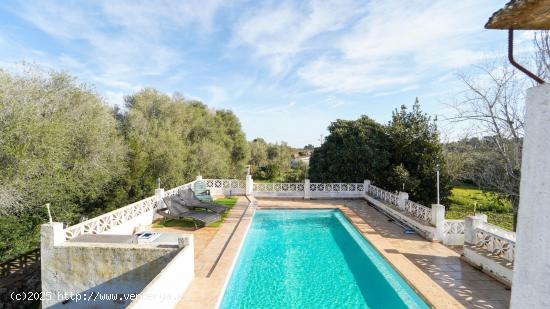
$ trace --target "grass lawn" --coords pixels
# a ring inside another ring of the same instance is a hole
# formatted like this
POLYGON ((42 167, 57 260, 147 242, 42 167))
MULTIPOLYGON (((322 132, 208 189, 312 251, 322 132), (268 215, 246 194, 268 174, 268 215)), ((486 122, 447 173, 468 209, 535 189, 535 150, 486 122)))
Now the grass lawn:
POLYGON ((512 230, 513 226, 513 212, 511 203, 508 201, 502 201, 498 199, 494 193, 481 190, 473 186, 457 186, 452 189, 452 193, 449 199, 450 203, 446 211, 446 219, 461 219, 474 214, 474 208, 475 206, 475 212, 486 214, 489 222, 509 230, 512 230))
MULTIPOLYGON (((152 226, 153 228, 172 227, 195 228, 195 223, 190 219, 171 219, 167 220, 162 220, 152 226)), ((237 203, 238 199, 237 197, 224 197, 226 198, 221 198, 214 200, 214 203, 226 206, 231 208, 237 203)), ((228 215, 229 211, 225 212, 227 213, 222 214, 222 219, 216 222, 210 224, 206 226, 210 227, 219 227, 223 222, 225 217, 228 215)))

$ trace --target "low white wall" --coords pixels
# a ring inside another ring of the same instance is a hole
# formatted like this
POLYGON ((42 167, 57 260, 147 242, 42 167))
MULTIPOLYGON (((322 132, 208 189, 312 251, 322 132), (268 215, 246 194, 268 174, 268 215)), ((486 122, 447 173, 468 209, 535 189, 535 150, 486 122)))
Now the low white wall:
POLYGON ((115 226, 108 230, 103 232, 99 234, 126 235, 133 234, 138 226, 146 226, 150 225, 153 221, 156 210, 151 210, 135 217, 119 225, 115 226))
POLYGON ((164 193, 164 189, 157 189, 155 195, 99 216, 69 227, 64 230, 66 239, 70 239, 83 234, 131 234, 137 226, 150 224, 153 220, 157 206, 164 193))
MULTIPOLYGON (((326 199, 359 198, 363 198, 365 193, 361 192, 336 192, 314 191, 309 191, 309 198, 314 199, 326 199)), ((254 191, 252 196, 263 198, 305 198, 305 191, 280 191, 276 192, 268 191, 254 191)))
POLYGON ((465 224, 464 220, 443 220, 442 225, 443 223, 442 240, 443 244, 451 246, 460 246, 464 245, 465 236, 464 232, 465 224))
POLYGON ((317 199, 321 198, 324 199, 330 199, 349 198, 363 198, 365 193, 361 192, 330 192, 310 191, 310 198, 317 199))
POLYGON ((463 258, 471 264, 480 268, 485 272, 493 276, 506 284, 511 285, 513 274, 513 267, 511 262, 503 258, 493 255, 490 249, 485 248, 485 243, 477 244, 477 231, 485 231, 514 242, 515 240, 515 233, 501 228, 497 226, 487 223, 487 215, 477 214, 474 216, 469 216, 465 218, 464 236, 465 235, 464 243, 463 258))
POLYGON ((213 196, 226 196, 245 195, 245 189, 239 188, 207 188, 210 190, 210 194, 213 196))
POLYGON ((241 180, 237 179, 203 179, 199 176, 195 181, 200 181, 205 184, 206 188, 209 190, 211 195, 216 196, 224 196, 245 195, 246 191, 246 181, 241 180))
POLYGON ((436 235, 436 228, 434 227, 415 220, 392 208, 386 205, 382 202, 368 195, 363 197, 369 202, 385 212, 396 218, 412 228, 419 234, 426 239, 431 240, 439 240, 436 235))
POLYGON ((264 191, 253 191, 253 195, 254 197, 267 198, 304 198, 304 192, 302 191, 287 191, 289 192, 282 191, 278 192, 264 191))
POLYGON ((452 235, 448 235, 443 241, 444 244, 448 246, 462 246, 464 243, 464 234, 456 234, 452 235))
POLYGON ((498 262, 491 256, 489 252, 485 252, 482 254, 477 250, 471 249, 473 248, 466 244, 463 249, 463 259, 469 263, 482 269, 482 271, 491 275, 502 282, 510 286, 513 278, 513 269, 505 266, 498 262))
POLYGON ((464 245, 464 234, 444 234, 444 236, 442 240, 443 244, 450 246, 460 246, 464 245))
POLYGON ((256 197, 271 198, 285 198, 322 199, 357 198, 362 198, 365 194, 366 183, 312 183, 307 179, 302 183, 263 183, 253 184, 252 178, 247 178, 247 186, 253 188, 249 195, 252 195, 256 197))
POLYGON ((512 240, 512 241, 516 241, 516 233, 514 232, 486 222, 483 222, 481 227, 482 229, 501 237, 512 240))
POLYGON ((194 278, 195 274, 194 269, 194 252, 193 235, 187 235, 188 243, 152 281, 145 287, 136 300, 132 302, 128 308, 136 309, 139 308, 147 309, 152 308, 174 308, 183 296, 189 286, 194 278))

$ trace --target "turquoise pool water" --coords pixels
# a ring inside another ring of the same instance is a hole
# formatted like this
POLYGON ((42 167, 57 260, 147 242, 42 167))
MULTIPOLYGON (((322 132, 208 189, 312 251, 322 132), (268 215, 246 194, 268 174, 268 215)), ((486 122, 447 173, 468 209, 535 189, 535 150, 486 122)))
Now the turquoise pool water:
POLYGON ((252 224, 221 303, 221 308, 430 308, 422 299, 379 254, 372 246, 351 224, 339 210, 257 210, 252 224))

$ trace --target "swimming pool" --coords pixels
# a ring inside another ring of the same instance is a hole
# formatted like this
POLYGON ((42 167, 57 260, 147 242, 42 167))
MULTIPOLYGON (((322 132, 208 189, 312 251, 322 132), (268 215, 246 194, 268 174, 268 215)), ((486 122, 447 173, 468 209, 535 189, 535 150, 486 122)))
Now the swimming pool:
POLYGON ((221 308, 430 308, 421 298, 355 228, 339 210, 257 210, 221 303, 221 308))

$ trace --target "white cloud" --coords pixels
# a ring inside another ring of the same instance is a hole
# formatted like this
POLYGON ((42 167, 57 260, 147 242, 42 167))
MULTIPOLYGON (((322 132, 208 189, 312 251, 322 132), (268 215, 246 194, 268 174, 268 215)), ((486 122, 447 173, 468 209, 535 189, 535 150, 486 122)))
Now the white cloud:
POLYGON ((67 66, 80 75, 89 75, 93 81, 109 87, 125 86, 121 89, 134 89, 140 78, 165 74, 185 60, 182 50, 172 46, 171 41, 175 32, 184 28, 194 27, 203 31, 209 31, 217 11, 223 5, 220 0, 206 1, 168 1, 164 0, 150 1, 109 1, 105 0, 96 2, 58 3, 39 1, 26 1, 19 7, 13 9, 14 13, 48 34, 65 44, 69 44, 81 50, 86 64, 82 65, 78 60, 65 55, 51 60, 63 67, 67 66))
POLYGON ((325 91, 347 92, 372 91, 379 90, 391 86, 393 87, 413 82, 417 78, 415 74, 403 72, 394 75, 390 74, 386 71, 387 67, 380 63, 364 62, 358 62, 343 60, 338 60, 334 61, 326 58, 322 58, 310 63, 298 71, 299 76, 311 84, 325 91))
POLYGON ((358 92, 387 91, 387 88, 405 86, 420 82, 430 71, 455 69, 480 61, 488 53, 479 49, 483 25, 487 18, 500 4, 495 0, 481 4, 475 0, 467 0, 458 2, 421 0, 373 1, 366 2, 346 1, 320 1, 313 0, 300 4, 286 1, 267 4, 250 9, 241 16, 234 29, 233 46, 249 47, 257 60, 267 66, 274 75, 285 76, 294 71, 299 78, 322 91, 351 93, 358 92))
POLYGON ((328 96, 325 100, 326 104, 331 107, 333 108, 337 108, 342 106, 348 104, 347 102, 334 96, 328 96))
POLYGON ((482 60, 487 55, 487 51, 479 50, 479 37, 483 34, 482 25, 493 10, 494 3, 482 5, 477 1, 470 0, 458 2, 436 1, 421 1, 370 1, 367 7, 367 13, 360 18, 349 31, 336 38, 326 48, 326 53, 304 65, 298 70, 298 76, 310 84, 322 90, 348 93, 361 92, 386 91, 390 88, 410 86, 419 82, 431 73, 460 68, 482 60))
POLYGON ((467 0, 458 2, 436 1, 370 1, 368 8, 368 12, 355 26, 349 35, 345 36, 340 42, 340 48, 347 59, 363 59, 367 57, 402 55, 430 50, 431 47, 452 43, 453 39, 460 39, 460 35, 481 30, 483 24, 479 23, 486 18, 486 14, 477 1, 467 0))
POLYGON ((173 1, 159 0, 157 1, 145 0, 139 1, 102 1, 103 10, 111 19, 116 20, 119 25, 127 29, 138 29, 142 30, 146 33, 157 35, 161 30, 170 28, 176 26, 182 26, 192 24, 197 24, 202 28, 209 30, 212 24, 217 11, 223 4, 220 0, 201 1, 197 0, 179 1, 173 1))
POLYGON ((393 95, 401 93, 411 92, 411 91, 419 89, 419 85, 415 84, 410 86, 404 87, 399 87, 392 90, 376 92, 373 95, 373 97, 381 97, 393 95))
POLYGON ((246 111, 248 113, 255 116, 259 115, 270 116, 277 116, 275 115, 282 116, 288 114, 295 110, 296 106, 296 102, 294 101, 290 101, 289 103, 272 106, 263 106, 246 111))
POLYGON ((217 106, 223 103, 228 99, 228 95, 223 87, 222 87, 215 85, 210 85, 202 88, 204 89, 210 93, 210 97, 208 101, 207 101, 209 104, 217 106))
POLYGON ((321 1, 314 0, 302 5, 292 2, 285 2, 279 3, 275 6, 271 5, 262 6, 250 11, 241 17, 235 28, 233 41, 234 45, 242 45, 251 47, 255 55, 263 61, 267 60, 269 67, 274 74, 285 74, 294 66, 294 56, 317 46, 322 46, 324 42, 314 42, 318 36, 343 29, 352 19, 361 13, 361 3, 354 1, 321 1))
POLYGON ((114 105, 112 106, 117 105, 121 107, 124 106, 124 100, 125 94, 122 92, 107 91, 104 96, 105 101, 109 104, 114 105))

